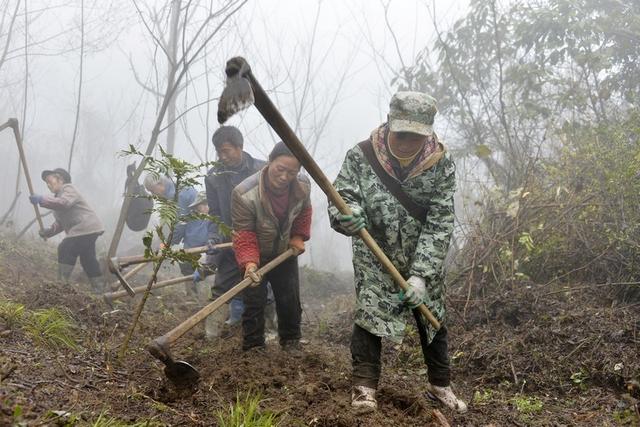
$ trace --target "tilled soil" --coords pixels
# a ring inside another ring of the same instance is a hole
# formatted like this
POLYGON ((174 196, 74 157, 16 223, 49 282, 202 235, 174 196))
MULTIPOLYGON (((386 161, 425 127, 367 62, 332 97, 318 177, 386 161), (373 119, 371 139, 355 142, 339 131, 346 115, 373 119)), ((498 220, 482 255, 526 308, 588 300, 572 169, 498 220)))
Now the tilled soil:
POLYGON ((168 331, 200 307, 184 298, 181 284, 150 298, 125 360, 118 364, 115 359, 138 299, 109 306, 88 292, 87 284, 76 283, 67 287, 54 280, 55 258, 50 247, 25 244, 18 247, 6 239, 0 239, 0 300, 23 303, 28 310, 50 307, 66 309, 77 323, 78 350, 51 347, 0 317, 0 425, 85 425, 114 417, 124 423, 147 421, 160 425, 217 425, 217 413, 226 413, 236 400, 248 394, 261 396, 261 410, 276 413, 282 426, 411 426, 438 425, 432 410, 439 409, 452 425, 637 425, 640 371, 640 305, 617 306, 600 287, 575 284, 572 290, 518 284, 483 295, 472 289, 452 289, 449 298, 449 336, 455 390, 471 405, 468 414, 456 414, 425 397, 426 372, 413 327, 402 345, 384 342, 383 375, 378 396, 380 409, 373 415, 358 416, 350 410, 350 357, 349 346, 353 300, 351 286, 343 277, 302 269, 305 343, 301 352, 283 352, 275 340, 269 341, 266 352, 241 352, 239 333, 216 343, 205 342, 200 326, 178 341, 173 349, 175 360, 186 360, 200 371, 201 381, 191 389, 177 390, 162 374, 163 365, 143 350, 146 342, 168 331), (317 291, 320 285, 332 291, 327 298, 317 291))

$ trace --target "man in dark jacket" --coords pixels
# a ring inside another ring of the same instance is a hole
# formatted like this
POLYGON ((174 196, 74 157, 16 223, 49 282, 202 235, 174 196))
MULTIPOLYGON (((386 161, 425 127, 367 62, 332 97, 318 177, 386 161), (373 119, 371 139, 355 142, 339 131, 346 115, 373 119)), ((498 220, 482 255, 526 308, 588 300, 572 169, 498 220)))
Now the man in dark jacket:
MULTIPOLYGON (((210 169, 205 180, 205 185, 210 215, 217 217, 230 229, 232 225, 231 214, 231 197, 232 191, 238 184, 264 167, 266 162, 254 158, 243 150, 243 137, 240 131, 232 126, 222 126, 212 135, 212 142, 216 151, 219 163, 210 169)), ((208 262, 217 268, 214 284, 212 288, 212 298, 217 298, 243 279, 239 270, 233 250, 217 250, 213 247, 220 243, 231 241, 231 237, 221 232, 218 225, 214 223, 209 232, 208 246, 212 249, 208 251, 208 262)), ((210 315, 205 324, 205 330, 208 338, 214 338, 220 335, 219 329, 224 313, 220 311, 210 315)), ((244 308, 241 297, 235 297, 231 303, 228 324, 239 324, 244 308)))

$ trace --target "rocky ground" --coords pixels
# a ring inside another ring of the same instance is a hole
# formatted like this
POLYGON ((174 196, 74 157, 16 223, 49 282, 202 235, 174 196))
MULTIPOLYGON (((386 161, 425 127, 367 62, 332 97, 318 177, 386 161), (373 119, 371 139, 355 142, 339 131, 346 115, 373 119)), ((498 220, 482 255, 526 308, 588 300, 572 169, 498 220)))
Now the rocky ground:
POLYGON ((535 286, 519 283, 483 292, 466 286, 449 291, 450 354, 452 358, 454 387, 470 405, 470 411, 463 415, 453 413, 424 397, 425 371, 414 329, 402 345, 385 344, 383 377, 379 397, 380 409, 376 414, 358 417, 349 410, 350 366, 349 340, 353 299, 349 277, 303 269, 304 335, 306 342, 302 354, 285 353, 271 340, 265 354, 241 353, 238 334, 215 344, 204 342, 200 326, 177 342, 173 349, 176 359, 186 360, 199 370, 202 380, 192 389, 178 390, 163 376, 163 366, 143 349, 149 340, 168 331, 198 309, 198 305, 185 299, 181 284, 150 298, 126 358, 120 363, 115 359, 138 299, 121 302, 110 307, 87 290, 88 286, 80 282, 65 286, 55 280, 54 248, 33 242, 14 243, 8 237, 0 237, 0 425, 219 425, 234 403, 246 401, 247 396, 259 398, 259 412, 272 415, 282 426, 416 426, 441 425, 433 416, 437 408, 452 425, 638 425, 640 421, 640 303, 614 303, 606 287, 587 284, 535 286), (75 325, 69 332, 50 318, 52 307, 75 325))

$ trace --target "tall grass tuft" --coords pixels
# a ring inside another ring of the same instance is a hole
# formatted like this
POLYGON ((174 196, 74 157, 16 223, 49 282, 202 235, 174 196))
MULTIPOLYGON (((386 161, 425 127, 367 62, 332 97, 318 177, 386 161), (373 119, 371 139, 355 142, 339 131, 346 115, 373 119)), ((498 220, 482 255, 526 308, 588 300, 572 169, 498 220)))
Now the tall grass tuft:
POLYGON ((24 305, 7 300, 2 300, 0 303, 0 318, 4 319, 5 322, 8 328, 11 329, 21 324, 25 316, 25 309, 24 305))
POLYGON ((63 347, 77 350, 79 347, 76 341, 76 325, 69 315, 57 308, 49 308, 34 311, 26 323, 25 330, 35 341, 57 349, 63 347))
POLYGON ((228 411, 220 410, 216 411, 216 415, 219 427, 235 427, 239 426, 248 427, 274 427, 280 425, 280 421, 279 416, 269 411, 260 411, 261 396, 257 394, 252 395, 250 391, 243 395, 237 394, 235 405, 231 405, 228 411))

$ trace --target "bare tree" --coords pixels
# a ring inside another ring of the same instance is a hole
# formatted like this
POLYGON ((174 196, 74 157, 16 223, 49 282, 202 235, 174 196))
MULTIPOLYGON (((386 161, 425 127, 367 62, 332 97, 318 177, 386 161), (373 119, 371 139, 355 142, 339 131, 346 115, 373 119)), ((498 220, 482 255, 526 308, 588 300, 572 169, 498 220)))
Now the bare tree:
POLYGON ((83 74, 84 66, 85 33, 84 28, 84 0, 81 0, 80 27, 80 39, 79 66, 78 94, 76 107, 74 129, 69 154, 67 170, 70 174, 74 148, 76 141, 80 116, 80 111, 82 95, 83 74))
MULTIPOLYGON (((206 4, 196 1, 188 1, 180 11, 178 19, 180 26, 179 31, 181 52, 175 61, 169 61, 171 65, 166 80, 161 104, 144 153, 147 157, 152 155, 161 132, 168 128, 162 127, 165 117, 173 99, 183 84, 183 80, 194 63, 200 60, 205 47, 218 35, 232 16, 242 8, 248 0, 224 0, 215 9, 213 2, 206 4)), ((162 41, 163 31, 156 26, 159 22, 153 9, 146 8, 150 13, 144 13, 139 3, 134 0, 134 5, 143 24, 154 41, 169 59, 171 54, 164 47, 168 45, 162 41)), ((125 196, 108 253, 110 257, 115 255, 124 227, 126 215, 131 201, 130 197, 125 196)), ((131 181, 136 183, 145 167, 145 162, 141 161, 131 181)))

